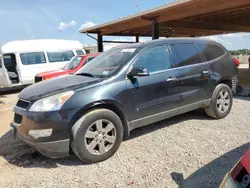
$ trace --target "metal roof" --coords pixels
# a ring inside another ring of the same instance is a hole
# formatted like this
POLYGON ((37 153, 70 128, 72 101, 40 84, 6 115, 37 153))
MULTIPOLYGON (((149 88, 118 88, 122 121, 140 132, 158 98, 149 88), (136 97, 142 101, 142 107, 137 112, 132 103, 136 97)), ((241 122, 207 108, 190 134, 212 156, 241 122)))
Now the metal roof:
POLYGON ((95 34, 99 33, 103 35, 122 36, 152 36, 152 20, 156 19, 159 24, 161 37, 171 37, 194 36, 205 36, 210 35, 231 33, 240 32, 250 32, 250 0, 177 0, 177 1, 145 11, 103 24, 81 30, 80 33, 93 33, 95 34))
POLYGON ((69 40, 49 39, 35 39, 33 40, 24 40, 14 41, 8 42, 1 47, 0 50, 3 53, 23 52, 31 52, 50 51, 60 51, 65 50, 82 49, 82 44, 78 41, 69 40))

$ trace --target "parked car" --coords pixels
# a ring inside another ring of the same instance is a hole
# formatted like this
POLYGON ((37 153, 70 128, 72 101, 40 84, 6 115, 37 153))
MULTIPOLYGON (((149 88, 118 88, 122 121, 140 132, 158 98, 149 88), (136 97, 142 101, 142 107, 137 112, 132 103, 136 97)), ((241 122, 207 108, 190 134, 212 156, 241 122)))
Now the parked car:
POLYGON ((232 169, 225 177, 220 187, 221 188, 249 188, 250 186, 250 148, 247 152, 232 169))
POLYGON ((123 139, 128 137, 131 130, 174 116, 203 107, 208 115, 218 119, 226 117, 230 112, 233 100, 232 95, 232 78, 237 72, 237 66, 228 51, 221 45, 210 40, 200 39, 177 38, 173 39, 158 40, 142 43, 115 47, 103 53, 81 69, 75 74, 41 82, 28 87, 19 94, 19 101, 14 109, 15 115, 14 120, 11 125, 13 129, 13 135, 17 135, 28 144, 36 148, 44 155, 50 157, 67 156, 72 151, 82 160, 88 163, 98 162, 108 159, 117 151, 123 139))
POLYGON ((9 42, 3 45, 0 50, 2 56, 0 62, 0 88, 21 86, 25 85, 34 84, 34 78, 37 73, 47 71, 59 69, 65 66, 72 57, 79 55, 85 54, 85 52, 82 48, 82 44, 77 41, 66 40, 46 39, 37 40, 33 40, 15 41, 9 42))
POLYGON ((40 73, 35 76, 35 83, 39 82, 43 80, 47 80, 52 78, 64 75, 77 72, 82 66, 86 64, 96 57, 96 56, 100 54, 88 54, 84 55, 79 55, 74 57, 62 68, 58 70, 49 71, 40 73))

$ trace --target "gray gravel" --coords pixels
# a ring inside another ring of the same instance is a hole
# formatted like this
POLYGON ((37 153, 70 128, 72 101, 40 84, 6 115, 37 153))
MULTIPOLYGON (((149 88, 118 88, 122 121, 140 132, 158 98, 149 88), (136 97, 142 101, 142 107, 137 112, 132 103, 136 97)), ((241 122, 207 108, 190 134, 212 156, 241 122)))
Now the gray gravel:
POLYGON ((49 159, 41 155, 19 141, 11 142, 11 134, 7 132, 0 140, 0 187, 6 188, 27 187, 66 187, 98 187, 102 188, 121 187, 188 187, 192 188, 199 187, 218 187, 224 176, 246 151, 250 146, 249 140, 250 130, 249 124, 250 120, 250 100, 246 98, 239 98, 234 101, 233 108, 231 114, 226 118, 222 120, 214 120, 206 116, 202 110, 196 111, 182 115, 133 131, 130 139, 122 143, 118 151, 112 158, 99 164, 85 165, 74 156, 64 159, 49 159))

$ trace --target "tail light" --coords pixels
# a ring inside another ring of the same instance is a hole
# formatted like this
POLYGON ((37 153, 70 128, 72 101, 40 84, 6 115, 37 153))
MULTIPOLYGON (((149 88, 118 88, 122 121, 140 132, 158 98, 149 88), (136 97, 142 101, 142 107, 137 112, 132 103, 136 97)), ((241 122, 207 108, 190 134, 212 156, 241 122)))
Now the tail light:
POLYGON ((239 60, 234 58, 233 61, 238 67, 240 65, 240 61, 239 60))

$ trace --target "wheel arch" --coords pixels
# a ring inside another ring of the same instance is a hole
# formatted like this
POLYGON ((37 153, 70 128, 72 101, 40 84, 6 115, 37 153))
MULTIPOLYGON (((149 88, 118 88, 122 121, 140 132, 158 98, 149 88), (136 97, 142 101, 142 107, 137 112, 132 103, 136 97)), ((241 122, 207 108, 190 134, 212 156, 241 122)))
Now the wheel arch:
POLYGON ((232 89, 232 80, 229 78, 223 78, 225 79, 221 79, 219 83, 220 84, 224 84, 228 86, 232 89))
POLYGON ((121 120, 123 125, 124 131, 124 133, 123 138, 126 139, 129 137, 130 131, 128 126, 128 122, 126 117, 123 111, 118 105, 115 101, 109 100, 100 100, 102 101, 97 101, 89 104, 77 111, 71 119, 69 129, 70 132, 72 128, 76 121, 85 114, 92 110, 100 108, 107 109, 113 111, 121 120))

